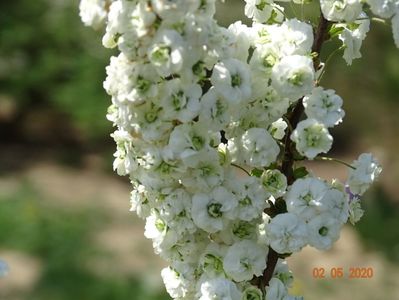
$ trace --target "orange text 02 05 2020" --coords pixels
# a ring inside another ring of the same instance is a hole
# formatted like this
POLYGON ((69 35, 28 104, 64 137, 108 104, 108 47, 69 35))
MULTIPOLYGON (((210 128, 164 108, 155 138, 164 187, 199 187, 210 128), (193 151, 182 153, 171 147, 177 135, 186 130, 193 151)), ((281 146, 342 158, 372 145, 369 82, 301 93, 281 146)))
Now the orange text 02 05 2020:
POLYGON ((371 267, 351 267, 347 268, 341 267, 333 267, 329 268, 319 267, 314 267, 312 270, 312 274, 313 278, 318 279, 324 279, 328 278, 337 279, 345 278, 348 279, 371 279, 374 275, 374 269, 371 267))

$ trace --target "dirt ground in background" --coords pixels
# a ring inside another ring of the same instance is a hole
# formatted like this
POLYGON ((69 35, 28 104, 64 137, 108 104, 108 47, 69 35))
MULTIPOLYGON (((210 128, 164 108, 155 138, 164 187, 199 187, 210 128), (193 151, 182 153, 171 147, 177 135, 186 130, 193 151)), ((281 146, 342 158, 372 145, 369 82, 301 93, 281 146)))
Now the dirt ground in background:
MULTIPOLYGON (((82 207, 94 207, 103 209, 113 216, 111 222, 104 224, 102 231, 94 233, 93 240, 99 247, 110 253, 108 259, 96 259, 86 263, 95 272, 101 273, 105 270, 113 275, 122 277, 126 274, 136 274, 153 286, 161 286, 159 271, 166 264, 153 253, 151 243, 143 237, 144 223, 129 211, 129 185, 115 176, 106 175, 89 163, 89 167, 83 170, 71 169, 52 163, 35 164, 13 177, 0 177, 0 197, 14 194, 23 182, 29 182, 37 191, 62 209, 78 210, 82 207)), ((399 267, 388 262, 382 254, 366 252, 352 227, 346 226, 341 234, 341 238, 329 252, 321 252, 309 247, 288 259, 296 279, 292 293, 304 295, 307 300, 323 299, 362 300, 399 299, 399 267), (353 267, 368 267, 373 269, 373 277, 365 279, 349 279, 349 270, 353 267), (313 277, 313 268, 325 268, 326 278, 318 279, 313 277), (331 278, 330 270, 343 267, 344 274, 343 278, 331 278)), ((27 291, 32 287, 40 275, 42 263, 33 257, 7 249, 0 249, 0 257, 9 263, 11 271, 8 277, 0 279, 0 289, 27 291)), ((332 170, 322 170, 318 164, 312 164, 311 168, 319 174, 324 173, 328 176, 332 171, 340 177, 346 176, 336 167, 332 170)))

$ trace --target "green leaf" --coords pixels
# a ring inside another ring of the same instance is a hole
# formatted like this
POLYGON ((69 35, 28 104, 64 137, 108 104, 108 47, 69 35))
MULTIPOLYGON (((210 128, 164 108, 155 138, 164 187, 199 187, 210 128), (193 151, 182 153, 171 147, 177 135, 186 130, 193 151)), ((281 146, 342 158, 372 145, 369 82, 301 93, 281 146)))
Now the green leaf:
POLYGON ((330 37, 333 38, 337 36, 343 32, 344 31, 344 27, 338 27, 334 25, 332 25, 328 33, 329 33, 330 37))
POLYGON ((309 173, 306 168, 307 167, 299 167, 294 170, 294 175, 295 179, 303 178, 304 177, 308 175, 309 173))
POLYGON ((263 173, 263 170, 255 168, 251 170, 251 176, 254 176, 260 178, 263 173))

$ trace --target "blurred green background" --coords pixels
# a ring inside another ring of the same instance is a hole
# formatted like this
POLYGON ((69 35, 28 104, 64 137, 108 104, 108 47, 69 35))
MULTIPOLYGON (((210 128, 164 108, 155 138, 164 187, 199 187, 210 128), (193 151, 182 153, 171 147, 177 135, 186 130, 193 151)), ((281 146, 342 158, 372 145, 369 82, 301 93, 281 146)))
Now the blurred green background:
MULTIPOLYGON (((163 289, 159 273, 164 263, 152 253, 151 243, 143 238, 143 223, 129 212, 129 181, 112 174, 112 156, 114 145, 109 135, 113 129, 104 117, 110 100, 102 88, 106 65, 114 52, 101 48, 101 34, 83 26, 78 15, 78 1, 66 0, 0 1, 0 259, 6 259, 10 266, 10 276, 0 279, 0 299, 11 300, 80 300, 168 299, 163 289)), ((395 299, 399 293, 399 190, 397 182, 399 175, 398 131, 399 127, 399 50, 394 47, 389 25, 373 24, 372 29, 362 49, 363 58, 355 61, 350 69, 339 55, 332 59, 322 83, 323 87, 334 88, 345 100, 346 120, 334 130, 335 144, 331 155, 349 161, 355 159, 360 152, 374 152, 383 165, 384 170, 380 180, 364 198, 366 214, 356 228, 346 227, 339 242, 331 251, 324 253, 308 249, 289 260, 297 276, 293 292, 305 295, 305 299, 395 299), (312 267, 343 267, 347 269, 357 266, 373 267, 375 272, 373 279, 315 280, 312 276, 312 267)), ((244 2, 230 0, 220 7, 218 18, 223 25, 239 19, 248 22, 242 14, 244 2)), ((340 165, 314 163, 309 165, 316 173, 328 178, 333 175, 345 180, 346 170, 340 165)), ((323 57, 338 44, 329 42, 322 53, 323 57)))

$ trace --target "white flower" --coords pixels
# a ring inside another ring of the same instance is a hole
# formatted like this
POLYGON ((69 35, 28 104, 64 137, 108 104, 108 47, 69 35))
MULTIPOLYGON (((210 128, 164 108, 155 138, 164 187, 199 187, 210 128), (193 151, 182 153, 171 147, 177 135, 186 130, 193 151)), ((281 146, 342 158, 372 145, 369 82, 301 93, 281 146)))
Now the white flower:
POLYGON ((287 210, 298 215, 303 220, 307 222, 312 219, 317 215, 327 212, 337 220, 341 224, 345 223, 348 218, 349 210, 347 198, 343 191, 335 187, 327 185, 327 183, 317 178, 310 178, 303 178, 296 180, 287 193, 285 199, 286 197, 287 210))
POLYGON ((310 178, 305 178, 297 179, 289 189, 285 197, 288 212, 293 213, 299 216, 302 220, 307 221, 320 212, 328 209, 328 206, 326 205, 324 197, 328 189, 327 184, 323 181, 317 178, 308 177, 310 178))
POLYGON ((369 4, 372 12, 376 15, 382 18, 388 18, 392 17, 395 13, 398 6, 398 5, 397 1, 393 0, 366 0, 367 4, 369 4))
POLYGON ((357 0, 321 0, 320 3, 322 12, 324 16, 327 20, 332 21, 338 22, 343 21, 348 22, 346 23, 352 22, 359 16, 362 10, 362 5, 361 1, 357 0))
POLYGON ((249 30, 249 28, 240 21, 236 21, 235 23, 231 24, 228 28, 229 31, 232 32, 236 39, 235 43, 231 46, 235 48, 235 53, 233 57, 238 59, 239 60, 244 61, 248 61, 247 60, 249 53, 248 51, 250 47, 249 30))
POLYGON ((284 58, 273 66, 272 73, 272 85, 281 96, 289 98, 292 102, 311 92, 313 87, 314 75, 314 71, 312 59, 306 56, 296 55, 282 57, 284 58))
POLYGON ((208 149, 210 141, 206 128, 202 127, 200 123, 195 123, 193 124, 189 123, 187 124, 183 124, 175 127, 170 135, 168 146, 167 148, 172 152, 174 156, 178 158, 183 160, 183 162, 191 166, 195 165, 201 158, 200 154, 208 149))
POLYGON ((147 54, 150 61, 153 65, 160 76, 166 77, 174 73, 179 72, 181 68, 183 63, 184 49, 184 45, 183 40, 179 33, 173 30, 165 30, 158 32, 157 36, 154 41, 153 45, 149 48, 147 54))
POLYGON ((206 18, 203 19, 207 20, 214 15, 216 10, 215 4, 216 0, 204 0, 200 2, 200 5, 197 11, 197 13, 206 18))
POLYGON ((283 173, 276 169, 271 169, 264 171, 261 177, 262 183, 266 190, 273 195, 274 198, 276 199, 284 195, 286 191, 287 187, 287 179, 283 173))
POLYGON ((201 284, 200 289, 200 296, 198 294, 199 300, 214 300, 218 299, 223 300, 241 300, 241 293, 233 282, 227 279, 223 278, 216 278, 214 279, 207 280, 201 284))
POLYGON ((258 228, 257 223, 260 219, 258 218, 250 221, 245 221, 236 219, 228 223, 228 225, 221 231, 213 235, 212 238, 213 240, 227 245, 231 245, 237 242, 244 240, 257 240, 258 228))
POLYGON ((227 251, 227 246, 221 244, 215 243, 210 243, 202 254, 199 260, 199 265, 201 269, 205 273, 207 277, 212 278, 223 276, 224 272, 223 261, 227 251))
POLYGON ((217 130, 224 129, 229 123, 232 116, 231 106, 230 102, 225 99, 222 95, 217 92, 215 88, 211 88, 201 99, 201 110, 199 116, 200 121, 204 124, 208 126, 212 129, 217 130))
POLYGON ((127 56, 122 53, 116 57, 111 57, 110 65, 106 67, 107 77, 103 85, 108 94, 113 96, 117 104, 127 103, 128 101, 136 105, 143 103, 146 99, 156 97, 158 93, 158 87, 157 83, 160 79, 152 65, 148 64, 132 63, 127 56))
POLYGON ((314 247, 320 250, 327 250, 331 248, 333 243, 338 240, 340 231, 342 224, 338 220, 328 213, 324 213, 314 217, 307 223, 308 233, 308 239, 309 245, 314 247))
POLYGON ((135 211, 139 217, 144 218, 148 217, 151 213, 151 205, 148 198, 148 194, 146 192, 145 186, 138 184, 133 184, 133 190, 131 193, 130 203, 131 205, 130 211, 135 211))
MULTIPOLYGON (((122 43, 126 41, 136 37, 134 33, 130 32, 129 36, 126 40, 124 36, 127 31, 132 28, 130 21, 130 14, 132 14, 135 7, 134 3, 128 3, 120 1, 113 1, 109 8, 106 31, 102 41, 104 47, 109 48, 113 48, 118 45, 120 47, 122 43)), ((127 50, 125 54, 132 52, 135 52, 137 44, 133 43, 129 45, 134 49, 127 50)), ((135 55, 132 56, 135 57, 135 55)))
POLYGON ((241 300, 261 300, 263 299, 263 295, 261 290, 254 286, 250 285, 244 289, 243 294, 241 300))
MULTIPOLYGON (((281 56, 280 50, 276 45, 271 43, 266 43, 268 44, 263 44, 256 47, 251 57, 250 64, 253 78, 252 81, 257 80, 265 86, 266 89, 268 85, 267 82, 271 74, 272 68, 280 59, 280 54, 281 56)), ((253 81, 253 86, 260 87, 260 84, 255 84, 253 81)), ((258 93, 255 89, 252 93, 258 93)), ((255 98, 253 94, 254 99, 255 98)))
POLYGON ((211 78, 211 82, 214 86, 217 92, 223 95, 226 100, 232 103, 238 103, 246 100, 251 96, 251 91, 250 74, 248 66, 242 62, 236 59, 227 59, 215 65, 211 78))
POLYGON ((233 218, 232 213, 237 204, 237 200, 233 194, 223 187, 217 187, 209 194, 195 194, 192 200, 193 204, 192 209, 192 217, 195 224, 200 228, 210 233, 213 233, 222 230, 226 226, 227 218, 233 218))
MULTIPOLYGON (((287 98, 283 98, 279 95, 275 89, 270 86, 265 89, 262 98, 258 98, 256 101, 251 103, 251 106, 248 110, 247 114, 250 121, 248 125, 245 123, 240 123, 241 127, 244 127, 245 129, 254 127, 250 125, 255 123, 251 120, 254 120, 258 122, 263 122, 262 125, 257 127, 268 127, 275 121, 282 117, 282 115, 286 113, 288 108, 289 108, 290 102, 287 98)), ((247 117, 244 114, 243 117, 247 117)))
POLYGON ((112 1, 106 0, 81 0, 79 6, 79 13, 83 23, 87 26, 91 26, 95 29, 98 29, 104 25, 107 15, 106 6, 112 1))
MULTIPOLYGON (((206 233, 202 231, 197 231, 193 234, 187 233, 183 235, 178 234, 179 238, 174 245, 170 248, 164 248, 160 254, 161 258, 174 265, 179 262, 183 267, 196 266, 198 262, 198 258, 206 247, 208 242, 206 233)), ((175 223, 175 227, 169 226, 177 232, 181 230, 176 229, 179 225, 175 223)))
POLYGON ((285 135, 285 130, 287 129, 288 125, 284 120, 283 118, 279 118, 278 120, 272 123, 269 129, 269 131, 273 137, 274 138, 278 140, 281 140, 285 135))
POLYGON ((354 161, 352 165, 356 170, 350 169, 349 172, 349 177, 347 182, 349 186, 351 192, 354 194, 362 195, 369 187, 378 177, 382 171, 381 167, 375 159, 370 153, 362 153, 358 159, 354 161))
POLYGON ((342 108, 341 109, 343 101, 341 97, 335 94, 335 91, 330 89, 324 91, 322 87, 317 87, 313 89, 311 95, 304 96, 303 103, 305 108, 305 112, 308 117, 316 120, 322 123, 328 127, 331 127, 340 123, 345 114, 342 108))
POLYGON ((278 36, 276 36, 280 48, 284 55, 292 55, 296 54, 301 55, 308 55, 311 51, 313 43, 313 30, 311 25, 305 22, 302 22, 294 18, 295 19, 289 19, 283 22, 281 26, 280 32, 278 36))
POLYGON ((345 48, 343 56, 348 65, 351 65, 353 59, 360 58, 361 56, 360 50, 362 43, 365 38, 370 26, 370 21, 365 14, 361 14, 362 20, 357 20, 350 24, 340 24, 334 25, 338 28, 342 28, 342 32, 339 35, 339 39, 342 41, 345 48))
POLYGON ((139 1, 131 14, 131 18, 132 28, 135 33, 137 37, 144 38, 149 35, 153 28, 154 23, 156 20, 156 15, 150 7, 148 1, 139 1))
POLYGON ((275 161, 280 151, 280 149, 276 142, 265 128, 251 128, 244 133, 241 138, 237 138, 229 140, 228 144, 228 148, 231 153, 232 157, 239 161, 243 160, 242 161, 248 165, 252 167, 264 167, 268 166, 275 161))
POLYGON ((200 5, 200 0, 176 0, 172 1, 158 0, 151 0, 151 6, 160 17, 168 19, 178 20, 186 14, 195 11, 200 5))
POLYGON ((168 226, 175 228, 178 234, 182 235, 186 232, 194 233, 197 229, 193 222, 191 218, 191 207, 192 205, 191 196, 188 192, 183 189, 178 189, 174 190, 167 195, 165 197, 158 209, 161 216, 168 224, 168 226))
POLYGON ((294 214, 290 213, 284 213, 278 215, 271 219, 270 223, 266 225, 266 233, 267 239, 271 247, 277 252, 282 254, 287 253, 297 252, 301 250, 307 243, 307 229, 305 223, 294 214))
POLYGON ((198 115, 201 106, 199 100, 202 94, 201 87, 197 84, 187 84, 183 85, 180 79, 169 80, 165 85, 164 90, 164 96, 162 100, 162 106, 165 111, 165 118, 172 120, 178 120, 183 123, 191 121, 198 115))
POLYGON ((245 15, 249 18, 253 18, 254 21, 260 23, 265 23, 271 18, 273 10, 273 0, 245 0, 246 3, 245 8, 245 15))
POLYGON ((137 157, 136 159, 137 154, 133 145, 133 139, 129 133, 123 130, 117 130, 111 135, 114 139, 117 145, 117 150, 114 154, 115 159, 113 165, 113 169, 117 171, 117 174, 121 176, 129 174, 134 171, 138 168, 137 157))
POLYGON ((178 239, 177 233, 172 230, 168 225, 156 212, 152 212, 150 216, 146 218, 145 233, 144 231, 145 238, 152 239, 155 252, 158 254, 167 249, 171 248, 175 244, 178 239))
POLYGON ((284 298, 287 294, 287 290, 284 285, 280 280, 276 278, 272 278, 269 283, 269 285, 266 290, 266 300, 283 300, 284 298))
POLYGON ((292 273, 289 269, 288 266, 287 261, 280 259, 278 259, 273 275, 273 277, 278 278, 284 285, 287 288, 291 287, 294 280, 293 274, 292 273))
POLYGON ((261 212, 266 208, 269 207, 267 200, 270 196, 256 177, 243 177, 239 175, 235 172, 230 172, 226 174, 226 181, 225 185, 232 191, 238 200, 238 204, 236 208, 236 215, 238 219, 246 221, 250 221, 260 216, 261 212))
POLYGON ((320 153, 325 153, 329 151, 331 147, 333 139, 324 124, 320 123, 314 119, 307 119, 300 122, 299 123, 296 128, 291 135, 291 140, 296 143, 296 148, 300 154, 305 156, 310 159, 312 159, 320 153))
POLYGON ((209 31, 206 42, 207 46, 207 54, 204 61, 207 68, 212 69, 216 63, 222 60, 227 59, 234 57, 236 47, 234 45, 237 40, 233 32, 229 31, 227 28, 216 26, 212 26, 209 31))
POLYGON ((266 267, 266 262, 265 258, 267 257, 268 249, 264 247, 257 244, 253 241, 249 240, 242 240, 244 241, 237 242, 231 246, 229 248, 223 262, 224 267, 226 274, 230 277, 235 281, 240 282, 250 280, 255 276, 260 276, 263 272, 266 267))
POLYGON ((323 205, 328 207, 327 211, 339 222, 342 224, 347 222, 349 215, 349 205, 346 193, 338 188, 330 187, 326 192, 322 200, 323 205))
POLYGON ((349 219, 352 225, 355 225, 361 218, 364 214, 364 210, 361 207, 360 199, 353 199, 349 204, 349 219))
MULTIPOLYGON (((139 106, 133 110, 129 112, 127 111, 126 120, 123 120, 123 123, 126 123, 125 129, 131 131, 132 129, 134 133, 142 137, 145 141, 149 142, 160 141, 167 138, 166 132, 169 132, 172 126, 171 122, 168 122, 164 117, 164 113, 163 108, 151 101, 146 101, 145 103, 139 106)), ((127 110, 130 108, 126 107, 127 110)))
POLYGON ((178 272, 170 267, 169 267, 162 269, 161 274, 164 284, 169 295, 174 298, 181 298, 185 297, 188 293, 190 288, 193 284, 191 280, 184 278, 184 274, 178 272))
POLYGON ((196 158, 196 163, 190 167, 187 173, 183 174, 185 175, 181 177, 181 183, 189 190, 193 192, 207 192, 215 187, 220 186, 224 178, 225 169, 221 166, 220 161, 219 153, 213 149, 200 153, 196 158))
POLYGON ((158 87, 159 75, 156 74, 154 67, 149 64, 145 64, 141 65, 137 65, 134 76, 130 73, 124 74, 132 81, 128 84, 124 82, 129 88, 131 85, 131 89, 127 95, 126 99, 136 104, 143 103, 146 99, 156 97, 158 94, 158 87), (134 80, 131 80, 133 76, 134 80))

